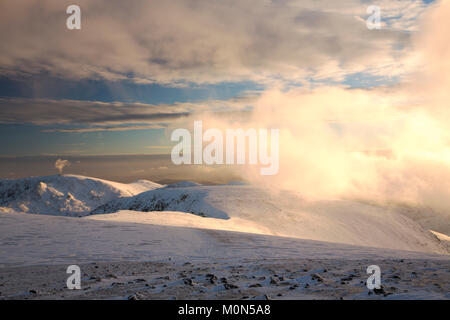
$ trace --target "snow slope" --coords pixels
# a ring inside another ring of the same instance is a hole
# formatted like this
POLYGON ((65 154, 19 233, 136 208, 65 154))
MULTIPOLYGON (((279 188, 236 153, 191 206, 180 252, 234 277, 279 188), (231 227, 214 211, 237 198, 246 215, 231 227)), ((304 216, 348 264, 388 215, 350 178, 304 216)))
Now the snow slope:
MULTIPOLYGON (((247 299, 266 299, 266 295, 273 299, 398 299, 449 299, 449 276, 450 256, 356 246, 300 239, 206 229, 92 220, 102 215, 79 218, 11 213, 0 215, 0 299, 125 299, 135 294, 141 299, 247 299), (375 294, 366 288, 367 267, 374 264, 380 266, 385 294, 375 294), (68 290, 65 285, 68 276, 65 269, 72 264, 80 266, 83 275, 81 285, 83 290, 68 290)), ((183 214, 197 219, 229 222, 234 219, 206 219, 189 214, 183 214)), ((150 216, 155 213, 128 212, 137 216, 150 216)), ((166 212, 158 212, 162 217, 166 212)))
MULTIPOLYGON (((226 185, 222 186, 195 186, 184 188, 180 187, 175 189, 163 188, 142 193, 132 197, 117 199, 100 206, 91 212, 92 214, 109 213, 126 210, 149 212, 154 211, 177 211, 191 213, 201 217, 209 218, 207 223, 215 226, 219 229, 236 231, 238 227, 243 232, 252 232, 256 229, 265 234, 365 246, 439 253, 448 253, 446 246, 434 235, 410 219, 391 208, 382 208, 354 201, 335 200, 325 201, 306 201, 292 194, 273 195, 269 191, 255 188, 247 185, 226 185)), ((144 218, 138 215, 132 216, 116 216, 116 221, 132 221, 142 223, 144 218)), ((192 220, 179 215, 177 225, 185 221, 189 226, 193 226, 192 220)), ((151 223, 164 224, 164 220, 170 218, 159 215, 159 222, 153 219, 151 223)), ((97 219, 110 219, 106 216, 97 219)))
POLYGON ((88 177, 73 175, 56 175, 52 176, 36 177, 13 180, 0 180, 0 206, 4 209, 1 211, 15 211, 56 215, 79 216, 87 214, 94 208, 103 203, 122 197, 128 197, 153 189, 161 187, 161 185, 146 180, 142 180, 129 184, 124 184, 88 177))
POLYGON ((365 246, 436 253, 448 253, 448 244, 407 217, 398 213, 397 208, 384 208, 349 200, 306 201, 295 195, 287 193, 274 194, 270 191, 248 185, 238 184, 215 186, 202 186, 194 183, 184 182, 165 187, 152 182, 143 180, 128 184, 124 184, 93 178, 70 175, 52 176, 0 181, 0 212, 23 212, 80 217, 88 215, 109 214, 128 209, 128 214, 108 215, 97 216, 96 220, 109 220, 171 226, 186 226, 198 228, 226 230, 280 236, 365 246), (144 214, 144 212, 172 212, 169 214, 144 214))
POLYGON ((105 261, 159 261, 169 259, 180 261, 222 261, 226 263, 241 259, 270 259, 297 258, 301 259, 316 258, 338 259, 344 261, 356 259, 394 258, 450 260, 450 255, 437 255, 425 253, 364 247, 309 240, 216 230, 108 221, 95 221, 88 217, 74 219, 69 217, 9 213, 0 215, 0 267, 45 264, 78 264, 105 261))

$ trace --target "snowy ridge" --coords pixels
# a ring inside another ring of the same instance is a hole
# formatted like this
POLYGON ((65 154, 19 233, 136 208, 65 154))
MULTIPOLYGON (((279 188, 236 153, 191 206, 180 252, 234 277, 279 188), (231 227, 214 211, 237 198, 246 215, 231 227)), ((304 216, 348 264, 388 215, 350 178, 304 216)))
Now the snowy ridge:
POLYGON ((209 189, 214 187, 206 187, 200 188, 197 186, 186 188, 178 187, 164 188, 142 193, 133 197, 119 199, 113 200, 98 207, 90 213, 94 214, 113 213, 122 210, 129 210, 146 212, 155 211, 177 211, 191 213, 203 217, 209 217, 221 219, 230 219, 226 212, 216 208, 206 198, 209 193, 209 189))
MULTIPOLYGON (((382 208, 354 201, 335 200, 308 202, 290 194, 274 195, 268 191, 245 185, 226 185, 222 186, 198 186, 172 189, 164 188, 145 192, 132 197, 117 199, 100 206, 91 212, 91 214, 112 213, 125 210, 148 212, 153 211, 179 211, 203 217, 228 220, 220 223, 210 222, 224 230, 236 230, 236 222, 248 221, 253 230, 249 231, 243 223, 241 232, 252 232, 256 226, 266 234, 347 244, 395 249, 440 253, 448 253, 446 246, 434 235, 407 217, 390 208, 382 208)), ((137 213, 133 221, 139 223, 144 223, 137 213)), ((178 217, 178 224, 189 218, 178 217)), ((164 220, 164 215, 160 215, 160 220, 164 220)), ((123 222, 131 217, 127 216, 123 222)), ((188 225, 192 225, 191 218, 188 225)), ((150 223, 158 223, 154 220, 150 223)))
POLYGON ((86 216, 97 217, 101 220, 113 219, 118 222, 128 222, 209 229, 216 229, 331 242, 362 246, 448 254, 447 243, 392 207, 382 207, 349 200, 307 201, 289 193, 275 194, 271 191, 248 185, 237 184, 214 186, 204 186, 193 183, 181 183, 169 188, 146 180, 142 180, 129 184, 124 184, 93 178, 71 175, 56 175, 52 176, 0 181, 0 211, 6 212, 10 211, 79 217, 86 216), (173 212, 157 215, 153 212, 173 212), (125 211, 136 214, 120 214, 125 211), (152 219, 144 218, 152 215, 152 219))
POLYGON ((122 197, 129 197, 145 191, 161 187, 161 185, 146 180, 142 180, 129 184, 125 184, 99 179, 74 175, 56 175, 52 176, 35 177, 13 180, 0 180, 0 207, 5 211, 15 211, 55 215, 76 216, 82 216, 87 214, 94 208, 103 203, 122 197))

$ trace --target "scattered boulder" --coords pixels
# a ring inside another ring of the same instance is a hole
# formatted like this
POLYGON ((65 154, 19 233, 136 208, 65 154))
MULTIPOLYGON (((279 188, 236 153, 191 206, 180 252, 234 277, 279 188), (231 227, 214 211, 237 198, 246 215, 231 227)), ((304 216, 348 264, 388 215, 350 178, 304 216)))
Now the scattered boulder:
POLYGON ((136 293, 134 294, 129 296, 128 299, 129 300, 144 300, 145 298, 142 294, 138 293, 136 293))
POLYGON ((240 288, 236 285, 227 283, 224 283, 224 288, 227 290, 235 289, 240 288))
POLYGON ((392 293, 388 293, 385 291, 383 286, 380 286, 379 290, 378 288, 374 288, 373 291, 374 293, 378 295, 383 294, 385 296, 389 295, 390 294, 392 293))
POLYGON ((316 273, 312 275, 311 278, 313 280, 317 280, 319 282, 324 282, 324 278, 323 278, 318 274, 316 273))

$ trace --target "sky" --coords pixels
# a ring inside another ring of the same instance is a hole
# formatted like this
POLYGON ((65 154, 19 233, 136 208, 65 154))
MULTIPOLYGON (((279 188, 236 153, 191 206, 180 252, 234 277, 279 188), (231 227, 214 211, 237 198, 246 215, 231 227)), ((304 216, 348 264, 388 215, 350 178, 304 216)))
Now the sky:
POLYGON ((324 86, 367 90, 397 86, 417 71, 417 61, 412 54, 415 34, 419 32, 422 18, 436 3, 422 0, 377 1, 357 0, 239 0, 221 1, 217 0, 131 1, 126 4, 119 0, 50 0, 46 1, 34 0, 15 1, 9 0, 0 2, 0 33, 3 44, 0 53, 0 156, 160 154, 170 152, 170 130, 202 114, 241 119, 275 88, 285 93, 300 88, 314 89, 324 86), (66 25, 66 7, 75 3, 81 7, 81 30, 67 30, 66 25), (367 9, 371 4, 381 7, 381 29, 369 30, 366 25, 367 9))

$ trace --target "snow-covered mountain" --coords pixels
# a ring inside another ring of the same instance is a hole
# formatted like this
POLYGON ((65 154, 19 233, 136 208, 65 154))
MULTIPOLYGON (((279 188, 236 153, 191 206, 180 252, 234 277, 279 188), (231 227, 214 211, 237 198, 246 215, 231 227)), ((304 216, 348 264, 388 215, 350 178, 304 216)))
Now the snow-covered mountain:
POLYGON ((104 214, 99 220, 107 220, 113 217, 116 221, 157 224, 245 232, 374 247, 440 253, 448 253, 445 243, 440 241, 436 236, 394 208, 386 208, 349 200, 307 201, 294 194, 286 193, 279 194, 250 185, 238 184, 207 186, 186 182, 165 186, 144 180, 129 184, 123 184, 99 179, 70 175, 52 176, 0 181, 0 211, 12 211, 82 217, 104 214), (151 220, 144 221, 146 216, 152 216, 151 220), (157 214, 153 212, 167 212, 167 214, 157 214), (126 214, 119 214, 125 210, 126 214))
MULTIPOLYGON (((424 229, 414 221, 390 208, 382 208, 355 201, 340 200, 320 201, 306 201, 293 194, 274 195, 268 190, 258 189, 249 185, 227 185, 223 186, 198 186, 173 188, 163 188, 145 192, 132 197, 113 200, 93 210, 91 214, 112 213, 122 210, 143 211, 175 211, 191 213, 201 217, 214 218, 210 223, 221 229, 237 231, 236 223, 238 220, 242 232, 252 232, 257 228, 265 234, 367 246, 442 253, 448 251, 435 235, 424 229), (228 220, 217 224, 217 219, 228 220), (251 226, 247 231, 246 225, 251 226)), ((192 226, 192 218, 187 225, 192 226)))
POLYGON ((71 216, 82 216, 87 214, 93 209, 106 202, 123 197, 129 197, 150 190, 161 187, 161 185, 146 180, 142 180, 129 184, 124 184, 88 177, 73 175, 55 175, 53 176, 33 177, 14 180, 0 180, 0 207, 3 207, 3 211, 13 210, 23 212, 71 216))
MULTIPOLYGON (((180 186, 151 190, 154 192, 145 192, 132 197, 113 200, 102 205, 93 210, 91 214, 113 213, 122 210, 129 210, 146 212, 153 211, 177 211, 191 213, 203 217, 208 217, 222 219, 229 219, 227 212, 216 207, 215 203, 211 203, 208 197, 212 193, 216 196, 215 189, 223 186, 213 186, 203 187, 194 185, 190 187, 184 187, 180 186)), ((226 200, 227 194, 224 194, 223 200, 226 200)), ((242 196, 245 197, 244 193, 242 196)))

